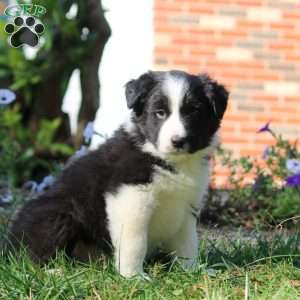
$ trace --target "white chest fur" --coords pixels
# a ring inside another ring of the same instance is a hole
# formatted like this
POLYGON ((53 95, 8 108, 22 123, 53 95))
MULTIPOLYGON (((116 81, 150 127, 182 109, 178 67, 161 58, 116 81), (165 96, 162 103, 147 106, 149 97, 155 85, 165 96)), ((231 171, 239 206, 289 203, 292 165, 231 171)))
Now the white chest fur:
POLYGON ((197 254, 197 246, 196 219, 192 214, 192 210, 201 208, 203 195, 206 191, 208 185, 209 175, 209 168, 208 161, 202 158, 196 157, 196 160, 186 161, 181 165, 176 163, 178 172, 175 174, 157 169, 153 178, 153 182, 144 186, 138 185, 124 185, 120 187, 116 193, 110 193, 105 195, 108 224, 108 228, 115 251, 116 266, 122 275, 129 276, 141 272, 144 258, 159 246, 165 250, 178 253, 178 256, 188 257, 187 265, 191 265, 197 254))
POLYGON ((188 218, 192 216, 202 208, 203 196, 207 189, 209 178, 209 166, 208 161, 197 159, 187 165, 178 172, 180 173, 169 175, 160 175, 154 184, 154 197, 155 205, 149 224, 149 249, 150 251, 158 247, 167 248, 168 241, 173 238, 179 231, 183 223, 188 218))

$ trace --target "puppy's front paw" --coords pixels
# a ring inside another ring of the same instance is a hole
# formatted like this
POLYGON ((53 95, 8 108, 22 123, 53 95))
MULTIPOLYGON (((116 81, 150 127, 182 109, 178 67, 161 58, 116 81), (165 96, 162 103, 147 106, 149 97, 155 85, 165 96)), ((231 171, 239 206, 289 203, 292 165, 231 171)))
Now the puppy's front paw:
POLYGON ((141 268, 136 268, 130 265, 117 265, 116 268, 120 275, 126 278, 130 278, 138 275, 143 273, 143 269, 141 268))
POLYGON ((153 280, 151 278, 147 273, 143 272, 137 272, 139 273, 134 272, 130 272, 122 273, 120 271, 120 275, 127 279, 139 279, 150 282, 153 280))
POLYGON ((178 257, 176 257, 176 259, 182 267, 184 270, 193 272, 194 271, 197 269, 197 260, 194 258, 178 257))
POLYGON ((152 281, 152 280, 148 274, 142 271, 144 270, 140 269, 136 269, 128 267, 124 268, 124 267, 122 268, 117 268, 121 276, 126 277, 124 278, 130 279, 139 278, 146 281, 152 281))
POLYGON ((128 270, 126 269, 124 270, 119 270, 120 275, 126 278, 131 278, 139 274, 139 272, 137 271, 128 269, 128 270))

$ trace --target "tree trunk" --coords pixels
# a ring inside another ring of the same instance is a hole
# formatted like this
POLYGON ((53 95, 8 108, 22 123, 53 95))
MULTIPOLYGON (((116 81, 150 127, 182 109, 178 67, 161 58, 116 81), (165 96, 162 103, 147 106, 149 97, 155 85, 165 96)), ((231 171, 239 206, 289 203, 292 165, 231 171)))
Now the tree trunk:
POLYGON ((100 103, 100 86, 98 73, 99 71, 99 66, 103 53, 104 47, 110 36, 111 32, 109 25, 104 16, 103 6, 99 0, 86 0, 86 13, 83 21, 85 26, 88 28, 90 35, 95 37, 91 46, 90 50, 85 57, 80 67, 80 74, 82 94, 82 99, 78 121, 78 128, 75 141, 77 146, 82 143, 82 132, 87 123, 94 120, 100 103))
MULTIPOLYGON (((111 33, 109 25, 104 16, 102 5, 100 0, 87 0, 78 6, 83 10, 78 12, 79 36, 85 26, 89 31, 88 38, 88 42, 80 39, 72 40, 66 38, 63 34, 60 28, 55 28, 55 35, 52 48, 48 51, 41 50, 35 60, 37 67, 44 60, 49 60, 49 68, 43 71, 44 73, 42 81, 32 87, 33 101, 31 107, 27 110, 26 123, 32 130, 36 130, 41 119, 53 119, 58 117, 62 119, 62 123, 57 133, 56 141, 67 143, 81 144, 82 140, 82 132, 87 122, 94 120, 100 101, 99 92, 100 86, 98 74, 99 66, 105 45, 109 38, 111 33), (61 110, 63 98, 70 78, 73 72, 76 68, 80 68, 80 74, 82 94, 82 101, 79 113, 78 124, 78 130, 74 140, 72 142, 70 127, 69 116, 61 110), (68 54, 68 50, 73 50, 79 45, 83 46, 86 42, 86 47, 83 52, 75 59, 68 54)), ((67 11, 72 3, 64 3, 66 6, 61 8, 67 11)))

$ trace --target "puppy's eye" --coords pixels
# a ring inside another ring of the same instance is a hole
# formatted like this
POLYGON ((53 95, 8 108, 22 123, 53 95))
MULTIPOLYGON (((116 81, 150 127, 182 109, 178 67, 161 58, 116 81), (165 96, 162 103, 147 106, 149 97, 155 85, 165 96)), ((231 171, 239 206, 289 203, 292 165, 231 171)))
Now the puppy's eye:
POLYGON ((162 110, 159 110, 155 111, 155 114, 158 119, 162 119, 162 120, 166 119, 167 115, 165 111, 161 109, 162 110))

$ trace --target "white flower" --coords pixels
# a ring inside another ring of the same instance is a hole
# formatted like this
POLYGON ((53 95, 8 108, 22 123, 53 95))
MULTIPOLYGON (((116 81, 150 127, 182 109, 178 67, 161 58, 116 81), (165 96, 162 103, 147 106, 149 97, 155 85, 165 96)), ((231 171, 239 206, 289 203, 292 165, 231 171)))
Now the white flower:
POLYGON ((23 186, 25 190, 27 190, 31 192, 36 192, 38 187, 38 183, 35 181, 28 181, 26 182, 25 182, 24 186, 23 186))
POLYGON ((88 148, 85 146, 81 146, 81 148, 75 152, 75 155, 74 153, 73 158, 78 158, 83 156, 87 154, 88 152, 88 148))
POLYGON ((55 183, 56 178, 54 176, 50 175, 46 176, 43 180, 44 183, 48 185, 48 186, 53 185, 54 181, 55 183))
POLYGON ((84 156, 89 153, 88 147, 84 146, 80 146, 82 147, 74 153, 69 159, 66 164, 66 168, 67 167, 73 163, 75 161, 81 157, 84 156))
POLYGON ((3 105, 7 105, 13 102, 14 100, 15 102, 16 97, 15 93, 14 93, 11 91, 7 89, 0 89, 0 106, 3 105))
POLYGON ((92 122, 88 122, 88 123, 85 128, 83 134, 85 143, 89 143, 90 142, 92 137, 94 133, 94 123, 92 122))
POLYGON ((47 175, 49 176, 44 177, 43 181, 36 187, 36 191, 39 193, 43 191, 47 188, 51 186, 55 181, 55 177, 51 175, 47 175))
POLYGON ((290 159, 286 161, 286 168, 293 174, 299 174, 300 172, 300 160, 294 159, 290 159))
POLYGON ((13 195, 11 191, 9 190, 7 191, 2 195, 0 195, 0 204, 1 202, 5 204, 12 202, 13 198, 13 195))

